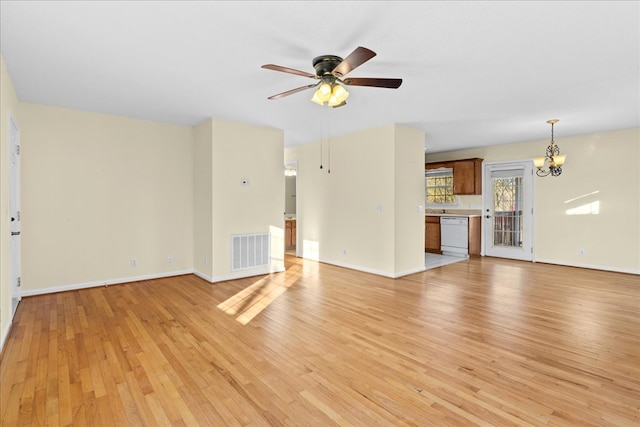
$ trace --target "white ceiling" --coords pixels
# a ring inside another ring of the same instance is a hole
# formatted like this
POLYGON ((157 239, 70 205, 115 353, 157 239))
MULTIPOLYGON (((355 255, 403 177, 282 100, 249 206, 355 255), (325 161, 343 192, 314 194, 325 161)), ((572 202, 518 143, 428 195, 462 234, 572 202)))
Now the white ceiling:
POLYGON ((640 126, 640 3, 636 1, 461 1, 247 2, 237 1, 103 1, 0 1, 1 51, 20 100, 191 126, 211 117, 284 129, 285 147, 393 123, 425 130, 427 150, 432 152, 549 138, 550 129, 546 119, 559 118, 554 134, 558 140, 564 136, 640 126), (404 78, 398 90, 366 87, 351 87, 347 106, 335 109, 311 104, 312 89, 278 100, 267 100, 268 96, 315 82, 305 77, 262 69, 261 65, 271 63, 313 73, 312 59, 326 53, 345 57, 359 45, 375 51, 378 55, 350 73, 347 77, 377 77, 404 78))

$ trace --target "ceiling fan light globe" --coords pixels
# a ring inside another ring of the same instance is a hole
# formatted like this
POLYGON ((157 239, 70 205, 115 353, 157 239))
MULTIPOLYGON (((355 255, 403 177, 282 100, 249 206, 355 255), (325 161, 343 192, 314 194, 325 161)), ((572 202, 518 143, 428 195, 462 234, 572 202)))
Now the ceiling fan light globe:
POLYGON ((316 92, 317 93, 319 98, 324 102, 328 101, 332 94, 332 89, 330 84, 326 83, 322 83, 316 92))
POLYGON ((318 91, 315 91, 313 96, 311 99, 311 101, 321 106, 323 105, 323 101, 320 98, 318 94, 318 91))
POLYGON ((332 95, 332 96, 336 98, 337 102, 337 104, 336 105, 341 103, 345 101, 348 98, 349 94, 347 90, 343 87, 339 85, 337 85, 333 88, 332 95))
POLYGON ((340 102, 338 98, 334 95, 332 95, 329 99, 327 105, 331 107, 337 106, 340 102))
POLYGON ((341 85, 337 84, 336 84, 333 89, 332 92, 333 95, 337 97, 343 96, 342 95, 343 93, 347 91, 341 85))

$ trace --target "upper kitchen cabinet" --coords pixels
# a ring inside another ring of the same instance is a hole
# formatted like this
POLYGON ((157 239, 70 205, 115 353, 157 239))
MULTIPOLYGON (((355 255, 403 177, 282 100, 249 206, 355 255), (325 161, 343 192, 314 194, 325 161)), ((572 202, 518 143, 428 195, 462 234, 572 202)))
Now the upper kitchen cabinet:
POLYGON ((461 195, 482 195, 482 159, 476 158, 472 158, 453 162, 453 170, 454 194, 461 195))
POLYGON ((482 163, 483 159, 479 158, 471 158, 469 159, 430 163, 425 164, 425 169, 449 168, 453 169, 453 191, 455 195, 482 195, 482 163))

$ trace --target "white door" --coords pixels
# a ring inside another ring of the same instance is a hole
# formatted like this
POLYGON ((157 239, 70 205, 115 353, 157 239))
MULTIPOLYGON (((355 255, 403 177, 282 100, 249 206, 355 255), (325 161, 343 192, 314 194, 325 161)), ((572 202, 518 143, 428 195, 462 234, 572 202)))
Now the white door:
POLYGON ((9 207, 10 229, 10 270, 12 311, 10 315, 13 315, 21 298, 20 292, 21 270, 21 246, 20 226, 21 222, 20 213, 20 156, 19 133, 18 127, 11 115, 9 117, 9 157, 10 161, 9 182, 9 207))
POLYGON ((532 189, 533 177, 532 161, 485 164, 484 171, 483 205, 484 237, 484 255, 491 256, 531 261, 533 257, 533 193, 532 189))

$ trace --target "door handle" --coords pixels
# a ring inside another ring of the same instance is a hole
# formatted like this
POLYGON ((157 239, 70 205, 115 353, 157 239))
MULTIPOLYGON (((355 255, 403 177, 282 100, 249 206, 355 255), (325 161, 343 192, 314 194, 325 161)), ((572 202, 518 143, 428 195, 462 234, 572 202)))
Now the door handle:
POLYGON ((16 236, 20 235, 20 231, 14 232, 12 230, 11 235, 12 236, 16 236))
POLYGON ((486 215, 485 218, 487 219, 491 218, 491 215, 486 215))

